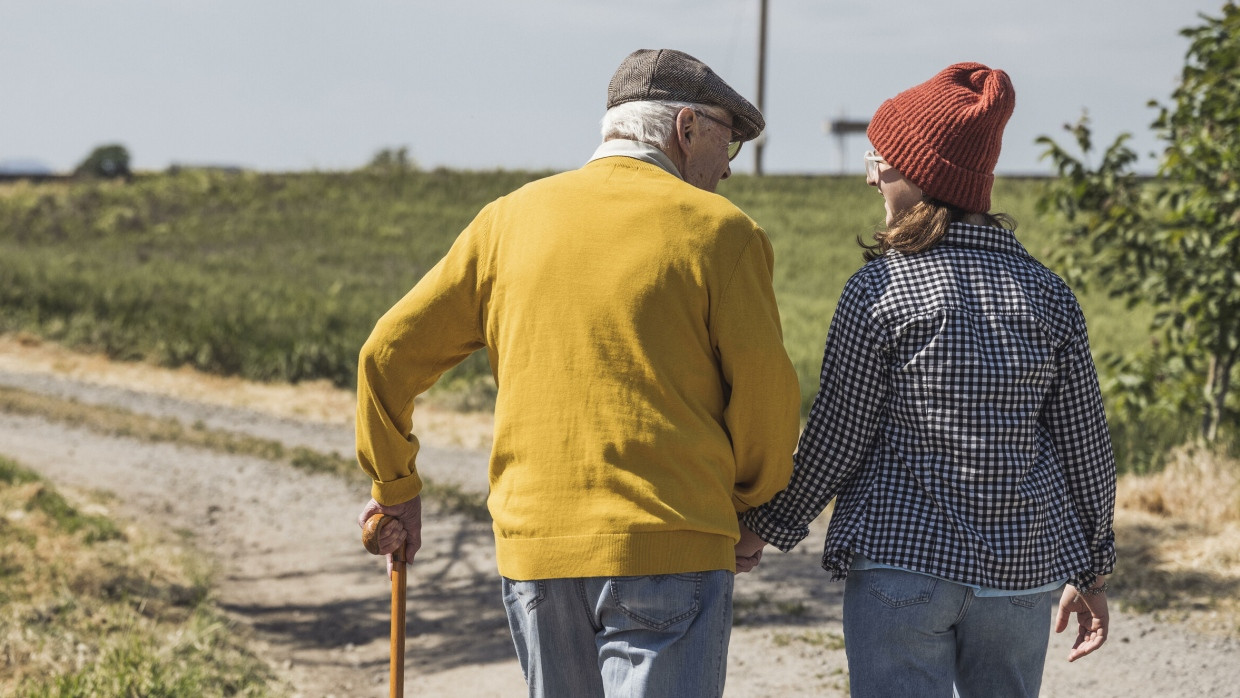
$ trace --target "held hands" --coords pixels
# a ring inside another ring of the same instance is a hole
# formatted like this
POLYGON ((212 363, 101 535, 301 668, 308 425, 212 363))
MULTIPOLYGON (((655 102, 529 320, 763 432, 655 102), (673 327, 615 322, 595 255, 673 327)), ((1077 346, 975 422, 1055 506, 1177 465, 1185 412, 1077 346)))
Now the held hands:
POLYGON ((743 523, 739 523, 740 533, 740 539, 735 548, 737 573, 748 573, 757 567, 761 560, 763 548, 767 545, 758 535, 754 533, 743 523))
POLYGON ((358 526, 364 528, 366 523, 374 514, 381 513, 399 520, 399 525, 386 525, 380 531, 378 541, 379 554, 386 555, 388 576, 391 577, 393 566, 392 553, 404 545, 404 556, 407 563, 411 563, 421 546, 421 501, 419 496, 406 502, 391 506, 385 506, 372 499, 366 504, 358 518, 358 526))
MULTIPOLYGON (((1068 656, 1068 661, 1072 662, 1096 650, 1104 644, 1107 638, 1109 629, 1109 613, 1105 592, 1081 595, 1073 585, 1067 585, 1061 597, 1055 622, 1055 633, 1061 633, 1067 628, 1070 614, 1076 613, 1078 626, 1076 639, 1068 656)), ((1098 577, 1094 584, 1095 589, 1103 584, 1104 578, 1098 577)))

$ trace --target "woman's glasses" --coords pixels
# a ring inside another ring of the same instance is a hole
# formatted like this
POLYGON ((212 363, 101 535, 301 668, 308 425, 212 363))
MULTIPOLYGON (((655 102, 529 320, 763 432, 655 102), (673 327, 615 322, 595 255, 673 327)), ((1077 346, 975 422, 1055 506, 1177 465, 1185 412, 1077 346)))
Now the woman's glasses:
POLYGON ((880 165, 889 165, 882 156, 872 150, 866 152, 863 157, 865 165, 867 182, 875 182, 878 180, 880 165))

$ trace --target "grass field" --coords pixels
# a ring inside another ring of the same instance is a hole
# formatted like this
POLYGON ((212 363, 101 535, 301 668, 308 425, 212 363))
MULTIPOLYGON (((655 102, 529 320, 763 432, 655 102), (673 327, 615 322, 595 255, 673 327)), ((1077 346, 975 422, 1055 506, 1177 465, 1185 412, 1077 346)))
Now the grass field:
MULTIPOLYGON (((486 202, 546 173, 433 171, 374 173, 233 174, 195 171, 142 176, 128 184, 101 182, 16 184, 0 187, 0 331, 24 331, 79 349, 102 351, 115 358, 179 365, 262 380, 328 379, 343 387, 353 384, 357 351, 376 319, 444 253, 459 232, 486 202)), ((788 349, 799 373, 806 408, 814 396, 824 336, 841 287, 862 262, 856 237, 867 237, 882 221, 882 199, 859 177, 741 176, 724 181, 719 189, 765 227, 776 250, 776 286, 788 349)), ((1097 355, 1147 346, 1148 310, 1130 311, 1098 292, 1081 294, 1097 355)), ((993 209, 1010 213, 1020 222, 1016 234, 1037 257, 1046 259, 1054 238, 1033 212, 1041 180, 998 180, 993 209)), ((445 377, 443 394, 465 406, 486 407, 491 388, 485 358, 477 354, 445 377)))
POLYGON ((448 172, 386 177, 362 174, 230 175, 189 172, 174 176, 150 176, 130 184, 96 183, 13 187, 0 200, 0 306, 4 330, 23 329, 75 347, 101 350, 116 358, 152 360, 165 365, 189 364, 210 371, 267 380, 327 378, 343 386, 353 381, 357 350, 376 318, 434 263, 481 203, 534 177, 511 173, 480 177, 448 172))

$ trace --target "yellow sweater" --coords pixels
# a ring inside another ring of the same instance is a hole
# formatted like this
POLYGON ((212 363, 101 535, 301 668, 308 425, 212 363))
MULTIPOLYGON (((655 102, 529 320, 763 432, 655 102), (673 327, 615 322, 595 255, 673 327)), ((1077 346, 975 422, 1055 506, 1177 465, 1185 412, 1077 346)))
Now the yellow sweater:
POLYGON ((380 320, 360 353, 357 428, 358 461, 374 480, 373 495, 382 504, 408 501, 422 489, 415 466, 419 443, 411 434, 414 398, 476 349, 487 348, 498 389, 488 504, 494 522, 499 572, 512 579, 663 574, 733 568, 738 512, 766 502, 789 482, 799 422, 799 387, 784 347, 772 285, 773 253, 764 231, 725 198, 691 186, 654 165, 627 157, 604 157, 575 170, 531 183, 485 207, 436 266, 380 320))

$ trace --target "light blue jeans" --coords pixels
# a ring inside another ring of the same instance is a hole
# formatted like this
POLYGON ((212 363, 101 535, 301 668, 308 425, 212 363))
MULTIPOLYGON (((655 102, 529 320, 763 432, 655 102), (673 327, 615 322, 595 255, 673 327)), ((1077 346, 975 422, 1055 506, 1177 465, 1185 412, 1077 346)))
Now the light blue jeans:
POLYGON ((844 602, 844 631, 852 698, 907 696, 951 698, 954 688, 960 698, 1012 698, 1038 696, 1047 651, 1052 609, 1058 591, 1010 596, 977 597, 972 588, 926 575, 891 569, 852 570, 846 580, 844 602))
POLYGON ((597 577, 520 581, 502 579, 503 597, 514 642, 531 698, 649 697, 718 698, 723 692, 732 616, 733 572, 723 570, 679 574, 630 577, 597 577))

